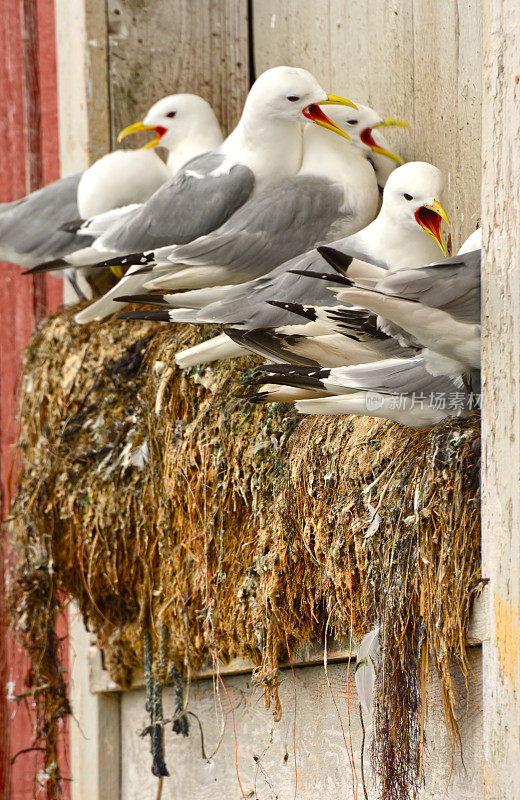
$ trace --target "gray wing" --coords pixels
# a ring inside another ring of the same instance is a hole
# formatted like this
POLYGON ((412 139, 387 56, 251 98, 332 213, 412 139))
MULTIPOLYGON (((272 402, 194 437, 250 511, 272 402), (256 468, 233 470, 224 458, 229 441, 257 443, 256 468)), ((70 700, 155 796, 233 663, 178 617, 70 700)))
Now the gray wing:
POLYGON ((289 273, 290 269, 317 271, 330 274, 332 279, 337 275, 324 261, 315 249, 280 265, 265 276, 243 284, 243 291, 228 301, 214 303, 202 309, 197 317, 197 321, 239 325, 247 329, 278 327, 284 325, 305 324, 308 320, 302 320, 301 316, 267 304, 271 300, 318 305, 334 305, 338 302, 331 292, 328 282, 289 273))
POLYGON ((31 266, 40 262, 61 257, 89 243, 88 237, 80 236, 59 230, 61 226, 80 217, 77 205, 77 189, 82 173, 73 175, 57 180, 17 201, 0 206, 0 255, 13 259, 18 255, 23 266, 31 266))
POLYGON ((423 357, 419 355, 413 358, 391 359, 370 364, 336 368, 331 370, 330 379, 334 378, 334 382, 360 390, 376 391, 382 394, 425 394, 427 403, 429 393, 448 393, 463 389, 462 381, 456 379, 452 380, 446 376, 433 376, 425 369, 423 357))
POLYGON ((125 219, 122 224, 113 225, 98 241, 103 249, 123 254, 138 252, 174 244, 184 244, 219 227, 249 198, 254 187, 254 174, 249 168, 242 165, 235 165, 226 173, 211 174, 222 163, 224 156, 212 153, 199 156, 191 160, 169 181, 159 188, 149 200, 125 219))
POLYGON ((459 256, 455 256, 437 264, 413 269, 406 269, 392 273, 377 283, 377 289, 391 295, 419 302, 424 305, 445 311, 461 322, 476 324, 480 323, 480 264, 481 260, 480 251, 475 251, 459 256))
POLYGON ((253 279, 328 239, 336 224, 345 217, 341 210, 344 197, 341 188, 326 179, 313 176, 298 176, 266 190, 246 203, 221 227, 201 239, 175 249, 174 255, 175 263, 200 266, 217 265, 225 267, 229 270, 244 273, 253 279))
POLYGON ((462 378, 451 379, 446 376, 433 376, 426 370, 422 356, 411 358, 397 358, 367 364, 323 369, 289 364, 271 364, 258 367, 258 373, 269 375, 269 382, 312 388, 324 388, 328 391, 332 391, 334 387, 362 391, 371 391, 387 395, 404 395, 409 396, 415 393, 416 401, 426 403, 430 402, 430 394, 449 394, 453 392, 466 392, 462 378))

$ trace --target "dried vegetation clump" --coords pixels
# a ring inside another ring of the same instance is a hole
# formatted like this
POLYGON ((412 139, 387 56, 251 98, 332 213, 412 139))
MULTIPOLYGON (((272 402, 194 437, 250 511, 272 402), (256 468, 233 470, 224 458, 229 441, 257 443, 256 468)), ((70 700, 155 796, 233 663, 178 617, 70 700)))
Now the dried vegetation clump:
POLYGON ((87 327, 76 326, 69 310, 44 320, 27 348, 20 402, 20 450, 23 463, 10 526, 18 557, 11 593, 11 610, 15 626, 38 663, 37 681, 49 685, 47 665, 36 654, 44 651, 48 628, 65 598, 74 598, 97 637, 113 679, 127 687, 134 669, 143 667, 143 645, 162 655, 154 668, 162 679, 175 668, 185 676, 202 665, 247 656, 255 666, 255 676, 278 713, 277 666, 301 644, 321 641, 327 620, 335 636, 361 636, 377 619, 382 625, 383 651, 377 689, 373 758, 379 770, 385 799, 414 794, 422 758, 421 712, 429 663, 434 665, 441 682, 449 731, 456 737, 450 662, 454 657, 468 675, 465 645, 471 602, 480 586, 479 537, 479 418, 449 423, 426 432, 414 432, 392 423, 366 418, 298 417, 289 405, 255 406, 239 398, 253 357, 183 372, 174 367, 174 352, 199 340, 200 333, 182 325, 175 328, 114 320, 87 327), (46 610, 48 626, 42 618, 41 586, 47 586, 46 610))

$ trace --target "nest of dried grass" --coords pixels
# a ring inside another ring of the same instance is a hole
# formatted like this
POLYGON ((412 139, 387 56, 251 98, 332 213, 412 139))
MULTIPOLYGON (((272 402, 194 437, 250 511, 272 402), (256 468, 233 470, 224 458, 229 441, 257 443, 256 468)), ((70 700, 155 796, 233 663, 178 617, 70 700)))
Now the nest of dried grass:
POLYGON ((149 323, 108 322, 84 328, 75 325, 69 310, 43 321, 27 348, 20 404, 20 441, 23 465, 13 512, 12 534, 18 556, 10 603, 14 620, 33 649, 42 638, 42 624, 33 613, 41 604, 40 593, 31 592, 41 570, 52 575, 52 592, 46 607, 56 609, 62 596, 74 598, 105 653, 105 662, 116 682, 128 686, 133 668, 142 666, 146 641, 159 656, 154 669, 163 681, 172 664, 185 675, 209 659, 216 663, 240 655, 256 664, 255 676, 279 712, 276 688, 278 664, 300 644, 322 640, 326 621, 337 636, 362 635, 376 619, 383 625, 383 659, 378 681, 373 755, 386 799, 415 794, 422 758, 421 712, 428 663, 433 661, 442 685, 448 728, 456 736, 450 663, 454 657, 467 673, 465 642, 471 603, 480 585, 479 536, 479 422, 476 417, 417 433, 395 424, 364 418, 299 418, 290 406, 257 407, 237 398, 253 358, 183 372, 174 367, 174 351, 197 341, 201 334, 186 327, 159 328, 149 323))

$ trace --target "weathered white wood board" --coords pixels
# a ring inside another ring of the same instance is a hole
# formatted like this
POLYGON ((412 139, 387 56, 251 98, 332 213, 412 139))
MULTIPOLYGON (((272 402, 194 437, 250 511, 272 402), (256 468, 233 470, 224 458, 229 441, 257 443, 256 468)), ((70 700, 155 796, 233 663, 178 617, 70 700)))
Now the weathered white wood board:
POLYGON ((475 228, 480 216, 481 77, 482 73, 481 38, 481 3, 477 0, 454 0, 438 3, 425 0, 254 0, 254 56, 257 74, 270 66, 285 64, 305 67, 313 72, 327 90, 374 107, 384 116, 401 117, 412 125, 412 132, 388 130, 388 136, 407 160, 428 160, 443 170, 447 180, 446 203, 452 222, 453 243, 456 247, 475 228))
POLYGON ((106 15, 104 2, 86 2, 82 0, 57 0, 55 6, 56 34, 61 174, 67 175, 86 168, 95 160, 110 150, 109 130, 109 102, 106 15))
MULTIPOLYGON (((248 675, 226 678, 226 686, 234 708, 240 778, 246 798, 262 800, 293 800, 297 773, 297 797, 301 800, 317 800, 355 797, 352 774, 338 716, 331 699, 323 666, 297 668, 294 672, 283 670, 280 690, 283 712, 281 722, 274 722, 272 711, 265 709, 261 692, 252 688, 248 675)), ((197 721, 190 716, 190 736, 184 739, 165 729, 166 757, 171 776, 164 779, 162 800, 223 800, 238 800, 242 797, 236 775, 233 724, 229 703, 222 689, 217 692, 211 680, 192 683, 190 694, 190 708, 199 718, 203 726, 205 751, 209 755, 218 742, 223 718, 225 726, 221 746, 209 763, 201 757, 201 741, 197 721)), ((451 779, 451 752, 444 728, 437 680, 433 676, 428 687, 429 715, 426 733, 426 783, 420 796, 425 799, 472 800, 482 796, 482 749, 480 695, 480 648, 473 648, 471 662, 476 677, 470 678, 468 704, 461 698, 459 704, 465 768, 457 755, 451 779)), ((147 725, 143 690, 134 690, 121 695, 121 755, 121 795, 124 800, 140 800, 144 797, 153 797, 157 780, 150 773, 149 738, 141 739, 137 732, 147 725)), ((348 685, 345 664, 329 665, 329 676, 348 742, 348 701, 356 772, 360 782, 360 755, 361 729, 352 666, 348 685)), ((164 692, 164 716, 172 714, 172 689, 164 692)), ((368 781, 369 798, 378 796, 369 774, 368 781)), ((457 685, 462 698, 467 697, 464 682, 458 678, 457 685)), ((364 793, 359 782, 357 796, 362 799, 364 793)), ((365 773, 370 773, 366 754, 365 773)))
POLYGON ((484 247, 483 280, 483 409, 482 442, 483 446, 482 529, 483 574, 489 578, 489 637, 483 647, 484 673, 484 726, 486 797, 490 800, 507 800, 520 795, 520 410, 520 59, 520 5, 517 0, 484 0, 484 22, 483 191, 484 247))
POLYGON ((224 129, 229 132, 236 123, 249 87, 249 48, 247 0, 174 0, 108 0, 111 111, 112 135, 114 142, 118 131, 130 123, 141 119, 151 104, 165 95, 180 92, 198 93, 211 102, 224 129))
POLYGON ((71 605, 69 615, 70 673, 71 678, 69 694, 74 716, 70 724, 70 756, 72 781, 71 786, 71 800, 120 800, 120 693, 93 694, 90 690, 89 661, 88 655, 91 648, 92 635, 85 630, 80 613, 75 607, 71 605))

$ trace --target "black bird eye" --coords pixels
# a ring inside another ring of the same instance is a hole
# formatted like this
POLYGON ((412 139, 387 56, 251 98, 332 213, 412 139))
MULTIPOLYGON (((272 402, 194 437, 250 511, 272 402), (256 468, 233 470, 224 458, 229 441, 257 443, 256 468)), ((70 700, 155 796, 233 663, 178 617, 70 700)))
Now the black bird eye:
POLYGON ((357 124, 358 120, 354 119, 352 119, 347 121, 347 124, 352 125, 353 125, 357 124))
POLYGON ((300 98, 299 96, 288 96, 287 99, 291 102, 295 102, 301 99, 300 98))
POLYGON ((404 198, 408 201, 410 201, 414 199, 413 196, 407 193, 404 193, 404 198))
POLYGON ((171 111, 166 114, 166 117, 170 118, 174 118, 176 115, 176 111, 171 111))

